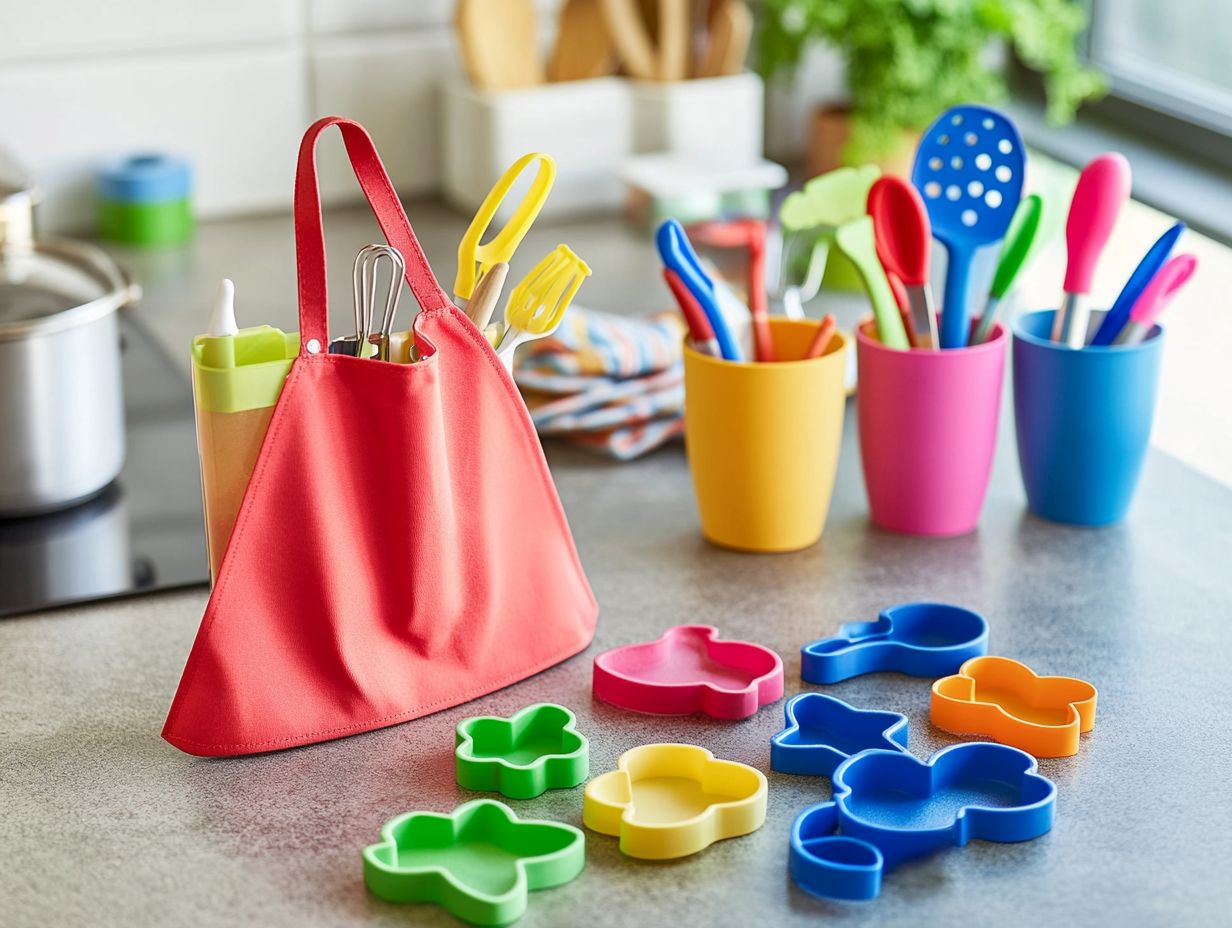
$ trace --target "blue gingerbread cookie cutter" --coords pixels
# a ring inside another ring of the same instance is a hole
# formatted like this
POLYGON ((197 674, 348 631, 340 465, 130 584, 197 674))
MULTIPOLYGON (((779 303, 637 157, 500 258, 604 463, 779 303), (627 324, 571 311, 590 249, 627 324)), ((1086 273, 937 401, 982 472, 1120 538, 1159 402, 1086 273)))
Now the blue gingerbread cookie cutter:
POLYGON ((882 874, 905 862, 951 847, 962 847, 974 839, 998 842, 1022 842, 1049 832, 1054 820, 1056 791, 1054 784, 1038 773, 1036 758, 1015 748, 991 743, 963 743, 944 748, 924 762, 907 753, 875 750, 853 756, 834 771, 832 801, 812 806, 795 818, 789 841, 790 874, 800 888, 812 894, 837 899, 868 900, 879 895, 882 874))
POLYGON ((906 751, 908 738, 908 718, 900 713, 856 708, 842 700, 822 693, 808 692, 793 697, 785 706, 786 727, 771 738, 771 768, 780 772, 799 775, 832 776, 835 770, 850 757, 867 750, 906 751))
POLYGON ((955 673, 967 659, 987 654, 989 625, 982 615, 964 607, 940 603, 914 603, 894 606, 883 610, 876 621, 843 624, 837 635, 806 644, 801 651, 801 674, 804 681, 830 685, 865 673, 892 671, 920 677, 940 677, 955 673))

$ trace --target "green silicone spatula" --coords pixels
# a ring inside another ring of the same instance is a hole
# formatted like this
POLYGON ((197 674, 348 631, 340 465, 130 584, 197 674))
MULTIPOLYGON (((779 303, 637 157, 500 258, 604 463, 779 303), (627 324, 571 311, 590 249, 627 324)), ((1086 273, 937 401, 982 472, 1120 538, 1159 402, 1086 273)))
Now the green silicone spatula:
POLYGON ((971 340, 971 344, 982 344, 991 332, 999 305, 1030 256, 1038 237, 1043 211, 1043 200, 1038 194, 1031 194, 1022 200, 1013 217, 1005 238, 986 305, 971 340))
POLYGON ((846 222, 836 230, 835 237, 836 245, 857 269, 864 282, 873 310, 878 336, 882 344, 889 348, 906 350, 911 347, 899 312, 898 306, 885 271, 877 255, 874 226, 872 216, 864 215, 846 222))
POLYGON ((873 165, 840 168, 812 178, 799 190, 785 198, 780 209, 780 221, 785 232, 800 232, 822 227, 836 228, 849 220, 865 214, 868 192, 881 173, 879 168, 873 165))

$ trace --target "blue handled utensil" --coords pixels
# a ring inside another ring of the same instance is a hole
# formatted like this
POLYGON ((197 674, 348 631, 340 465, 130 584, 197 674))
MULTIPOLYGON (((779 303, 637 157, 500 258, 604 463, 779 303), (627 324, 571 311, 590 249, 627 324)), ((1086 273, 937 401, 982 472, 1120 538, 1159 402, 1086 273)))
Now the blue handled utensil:
POLYGON ((719 306, 714 282, 703 268, 695 251, 679 221, 668 218, 656 230, 656 243, 663 265, 676 274, 698 302, 709 321, 724 360, 741 361, 742 357, 727 325, 719 306))
POLYGON ((978 250, 1003 239, 1021 199, 1026 160, 1025 149, 1015 123, 994 109, 965 104, 946 111, 925 133, 918 146, 911 179, 923 196, 934 236, 947 248, 948 260, 941 319, 940 348, 956 348, 968 345, 969 325, 968 296, 971 265, 978 250))
POLYGON ((1184 222, 1177 222, 1154 243, 1137 266, 1101 323, 1090 343, 1094 346, 1107 346, 1113 344, 1118 334, 1128 322, 1132 309, 1147 286, 1167 261, 1178 239, 1185 229, 1184 222))

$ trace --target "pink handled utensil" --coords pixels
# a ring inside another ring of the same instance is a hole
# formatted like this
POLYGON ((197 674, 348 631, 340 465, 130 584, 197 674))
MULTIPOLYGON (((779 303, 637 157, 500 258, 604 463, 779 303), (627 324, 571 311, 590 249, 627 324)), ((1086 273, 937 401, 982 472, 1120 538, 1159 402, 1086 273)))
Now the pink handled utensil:
POLYGON ((869 214, 873 217, 877 255, 891 280, 898 279, 905 286, 908 304, 908 331, 914 346, 918 348, 936 348, 938 344, 937 324, 929 280, 929 267, 931 247, 931 228, 926 207, 918 191, 904 179, 888 175, 880 178, 870 188, 867 204, 869 214))
POLYGON ((1129 197, 1131 185, 1131 171, 1129 163, 1123 155, 1114 152, 1097 156, 1081 172, 1071 201, 1066 230, 1068 259, 1062 304, 1054 319, 1052 340, 1079 349, 1085 346, 1090 315, 1089 294, 1096 265, 1109 237, 1122 205, 1129 197))
POLYGON ((1197 258, 1191 254, 1184 254, 1171 259, 1150 282, 1134 305, 1129 320, 1119 333, 1114 342, 1115 345, 1133 345, 1144 341, 1152 330, 1158 317, 1167 307, 1179 291, 1188 281, 1197 268, 1197 258))

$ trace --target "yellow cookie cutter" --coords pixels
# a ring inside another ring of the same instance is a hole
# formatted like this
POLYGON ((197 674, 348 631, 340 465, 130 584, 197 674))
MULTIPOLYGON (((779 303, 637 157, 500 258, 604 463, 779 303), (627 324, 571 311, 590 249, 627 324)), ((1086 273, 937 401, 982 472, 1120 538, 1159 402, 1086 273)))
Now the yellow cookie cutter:
POLYGON ((1078 752, 1081 734, 1094 728, 1097 690, 1091 683, 1076 678, 1038 675, 1023 663, 999 656, 983 656, 970 659, 961 666, 959 673, 938 680, 932 685, 930 713, 933 724, 950 733, 980 735, 1025 751, 1037 757, 1072 756, 1078 752))
POLYGON ((630 749, 619 758, 616 769, 594 779, 584 789, 583 823, 593 831, 619 837, 620 849, 627 856, 655 860, 673 859, 697 853, 717 841, 754 832, 764 823, 767 805, 767 780, 759 770, 740 763, 717 759, 705 748, 684 744, 651 744, 630 749))

